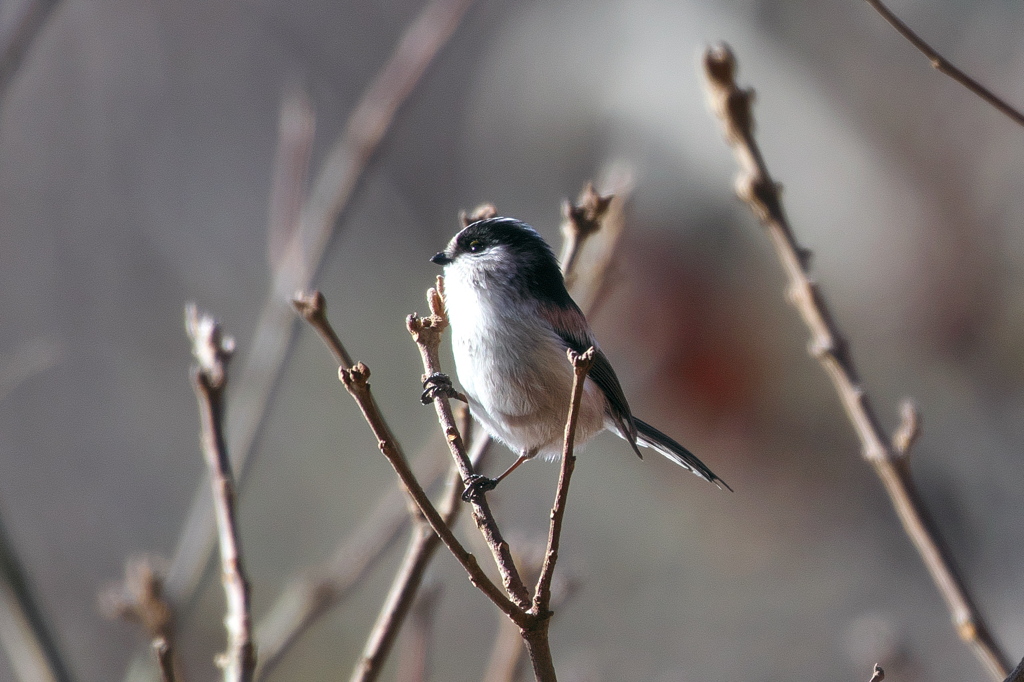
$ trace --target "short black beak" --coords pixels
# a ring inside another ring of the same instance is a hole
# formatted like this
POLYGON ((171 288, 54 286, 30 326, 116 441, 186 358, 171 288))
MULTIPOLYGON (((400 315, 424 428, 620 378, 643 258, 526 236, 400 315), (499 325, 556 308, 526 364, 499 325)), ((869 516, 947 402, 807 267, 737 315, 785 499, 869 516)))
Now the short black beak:
POLYGON ((430 261, 435 264, 444 266, 452 262, 452 259, 447 256, 444 252, 439 252, 432 257, 431 257, 430 261))

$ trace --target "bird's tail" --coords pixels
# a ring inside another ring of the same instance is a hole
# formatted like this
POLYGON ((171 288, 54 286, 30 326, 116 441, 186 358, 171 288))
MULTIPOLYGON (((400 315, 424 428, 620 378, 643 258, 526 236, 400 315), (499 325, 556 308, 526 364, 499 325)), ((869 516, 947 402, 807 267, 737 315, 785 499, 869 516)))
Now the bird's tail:
POLYGON ((633 418, 637 431, 637 444, 654 449, 673 462, 689 470, 701 478, 718 486, 732 491, 731 487, 710 470, 700 459, 676 441, 640 419, 633 418))

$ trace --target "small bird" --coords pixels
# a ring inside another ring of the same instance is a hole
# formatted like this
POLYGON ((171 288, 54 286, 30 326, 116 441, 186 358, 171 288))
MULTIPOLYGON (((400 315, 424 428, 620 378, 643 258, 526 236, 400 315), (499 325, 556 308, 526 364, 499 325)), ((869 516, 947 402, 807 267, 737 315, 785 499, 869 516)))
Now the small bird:
POLYGON ((568 293, 555 254, 533 227, 513 218, 495 217, 471 223, 452 238, 447 247, 429 260, 444 267, 446 309, 450 324, 456 371, 474 417, 490 434, 520 456, 515 463, 495 479, 476 477, 466 495, 489 490, 524 462, 538 455, 551 460, 560 456, 574 372, 566 357, 567 348, 581 354, 593 345, 596 353, 583 390, 575 442, 582 444, 604 429, 619 435, 642 458, 638 445, 651 448, 707 481, 730 488, 684 446, 633 415, 614 370, 598 344, 582 311, 568 293))

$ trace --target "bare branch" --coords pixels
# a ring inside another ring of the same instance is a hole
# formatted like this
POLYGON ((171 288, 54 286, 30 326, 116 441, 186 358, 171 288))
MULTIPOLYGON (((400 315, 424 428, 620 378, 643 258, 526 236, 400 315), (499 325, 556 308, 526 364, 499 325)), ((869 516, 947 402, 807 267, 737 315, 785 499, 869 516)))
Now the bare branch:
POLYGON ((497 211, 495 206, 489 203, 485 203, 478 206, 471 211, 459 211, 459 220, 464 227, 474 222, 489 219, 497 216, 497 211))
POLYGON ((601 185, 602 193, 598 193, 590 183, 586 186, 575 204, 568 202, 564 204, 562 230, 564 238, 560 260, 567 287, 576 302, 587 315, 591 315, 600 302, 608 284, 608 274, 619 239, 625 226, 626 208, 632 188, 632 174, 623 167, 614 164, 603 174, 608 176, 601 185))
POLYGON ((59 0, 28 0, 16 24, 0 47, 0 104, 1 106, 8 88, 34 41, 38 36, 55 7, 59 4, 59 0))
MULTIPOLYGON (((724 125, 726 139, 732 147, 741 168, 737 181, 737 192, 764 224, 790 282, 789 297, 812 334, 810 350, 828 373, 863 447, 863 455, 879 476, 908 535, 912 541, 951 613, 958 634, 972 649, 993 677, 1002 681, 1009 668, 1006 657, 994 641, 914 487, 904 453, 896 452, 882 429, 856 373, 850 352, 817 285, 809 276, 809 253, 798 245, 783 210, 777 186, 769 174, 753 134, 752 93, 737 87, 734 78, 736 63, 731 51, 724 45, 708 50, 704 56, 704 68, 712 106, 724 125)), ((917 427, 910 423, 905 441, 908 448, 917 427)))
MULTIPOLYGON (((301 578, 294 580, 283 592, 256 628, 257 649, 260 654, 256 674, 256 680, 263 679, 282 659, 284 655, 307 629, 346 598, 396 540, 399 532, 409 523, 410 516, 403 502, 408 496, 396 484, 364 518, 356 529, 337 546, 331 559, 322 566, 309 571, 301 578)), ((441 458, 436 446, 431 445, 418 454, 413 463, 415 474, 428 487, 440 478, 446 468, 446 459, 441 458)))
POLYGON ((882 682, 885 678, 885 674, 883 670, 879 664, 875 664, 872 676, 868 682, 882 682))
POLYGON ((307 293, 301 292, 296 294, 292 300, 292 305, 302 318, 314 328, 331 351, 340 365, 347 369, 353 366, 353 361, 327 318, 326 298, 319 290, 307 293))
MULTIPOLYGON (((489 547, 500 572, 505 589, 518 609, 525 612, 530 606, 529 594, 520 576, 508 546, 497 525, 484 495, 477 495, 470 500, 473 510, 472 516, 489 547)), ((437 287, 428 291, 427 298, 431 313, 429 317, 421 318, 414 314, 407 317, 407 326, 420 352, 424 367, 424 379, 440 375, 439 347, 442 333, 448 326, 443 300, 443 277, 437 277, 437 287)), ((441 391, 434 391, 433 401, 446 441, 465 485, 474 473, 472 464, 466 454, 462 438, 456 425, 448 397, 441 391)))
POLYGON ((594 360, 595 350, 592 347, 580 355, 571 350, 567 351, 569 362, 573 365, 574 375, 570 406, 565 429, 561 468, 555 500, 551 511, 548 540, 544 560, 536 586, 532 612, 542 617, 548 616, 551 597, 551 586, 554 568, 557 561, 561 531, 566 505, 568 490, 576 459, 574 452, 575 435, 584 384, 594 360))
POLYGON ((879 0, 866 0, 880 15, 917 49, 928 58, 933 68, 946 75, 962 85, 989 104, 1018 124, 1024 126, 1024 114, 1007 103, 971 77, 952 64, 921 38, 893 13, 879 0))
POLYGON ((515 620, 522 620, 521 610, 503 594, 480 567, 475 557, 464 548, 441 518, 412 472, 397 442, 386 425, 371 393, 368 381, 371 371, 362 363, 357 363, 352 369, 339 369, 339 375, 346 388, 353 397, 378 440, 378 446, 398 475, 407 491, 426 519, 445 545, 467 572, 471 581, 507 615, 515 620))
MULTIPOLYGON (((371 82, 350 115, 345 128, 328 155, 299 214, 299 226, 281 258, 257 324, 246 360, 235 384, 235 396, 227 431, 233 446, 232 466, 241 478, 288 352, 295 327, 288 301, 295 291, 309 289, 342 211, 353 194, 366 167, 387 134, 398 112, 460 23, 472 0, 430 0, 404 33, 391 57, 371 82)), ((207 564, 214 542, 213 511, 202 485, 195 496, 167 576, 168 595, 176 602, 186 601, 194 591, 207 564)))
MULTIPOLYGON (((563 273, 568 277, 575 269, 576 259, 585 241, 600 229, 602 219, 610 207, 612 196, 601 196, 595 189, 592 183, 587 183, 576 203, 565 201, 562 208, 564 219, 562 224, 563 242, 562 252, 559 258, 563 273)), ((572 284, 567 280, 567 286, 572 284)))
POLYGON ((255 650, 252 643, 249 587, 243 567, 236 517, 234 484, 223 431, 224 395, 227 379, 227 364, 234 350, 234 340, 223 335, 219 325, 209 316, 199 314, 193 305, 186 310, 186 329, 192 342, 192 352, 198 363, 193 372, 193 381, 200 412, 202 449, 211 481, 221 558, 222 578, 227 604, 225 621, 228 637, 227 651, 218 657, 218 663, 223 669, 225 682, 248 682, 252 680, 255 667, 255 650))
MULTIPOLYGON (((350 367, 342 366, 339 370, 339 378, 353 397, 378 440, 378 447, 394 468, 407 492, 435 532, 439 535, 442 541, 468 573, 471 582, 484 592, 500 609, 515 620, 522 617, 521 609, 511 602, 480 568, 474 556, 465 549, 443 521, 413 473, 398 443, 384 419, 371 393, 368 381, 371 372, 362 362, 350 367)), ((338 338, 325 315, 326 305, 322 295, 297 296, 297 306, 312 300, 324 311, 324 315, 311 315, 310 320, 316 320, 325 327, 324 338, 338 338)))

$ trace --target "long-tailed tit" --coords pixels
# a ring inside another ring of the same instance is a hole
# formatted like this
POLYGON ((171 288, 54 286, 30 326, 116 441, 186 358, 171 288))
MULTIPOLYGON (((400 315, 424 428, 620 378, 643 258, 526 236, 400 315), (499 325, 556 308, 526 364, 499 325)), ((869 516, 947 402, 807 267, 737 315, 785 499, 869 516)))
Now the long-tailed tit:
POLYGON ((575 441, 582 444, 604 429, 619 435, 642 458, 638 445, 651 448, 707 481, 729 487, 691 452, 649 424, 633 416, 615 372, 598 345, 584 315, 568 293, 557 261, 550 247, 532 227, 515 219, 497 217, 472 223, 453 237, 445 249, 430 260, 444 267, 446 308, 450 323, 457 374, 474 416, 493 436, 520 455, 516 462, 497 479, 478 478, 467 493, 489 490, 523 462, 537 455, 553 459, 561 453, 565 420, 573 378, 572 366, 566 360, 566 349, 582 352, 593 345, 597 354, 584 386, 575 441))

